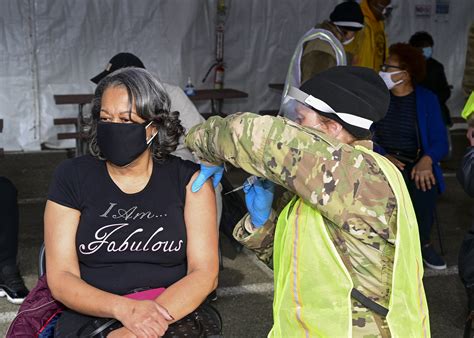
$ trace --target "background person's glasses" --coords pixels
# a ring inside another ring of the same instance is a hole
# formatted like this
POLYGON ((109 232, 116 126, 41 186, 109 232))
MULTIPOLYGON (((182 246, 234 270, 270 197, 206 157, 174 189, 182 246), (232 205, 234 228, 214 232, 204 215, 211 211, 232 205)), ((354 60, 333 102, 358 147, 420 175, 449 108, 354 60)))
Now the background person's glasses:
POLYGON ((390 68, 398 69, 401 70, 405 70, 402 67, 390 65, 388 64, 383 64, 381 67, 381 71, 385 72, 390 68))

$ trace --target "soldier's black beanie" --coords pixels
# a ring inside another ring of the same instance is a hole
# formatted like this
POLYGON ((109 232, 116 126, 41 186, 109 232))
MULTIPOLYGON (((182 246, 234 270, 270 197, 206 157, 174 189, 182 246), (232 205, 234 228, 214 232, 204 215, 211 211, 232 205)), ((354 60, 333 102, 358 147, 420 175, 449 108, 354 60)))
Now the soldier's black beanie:
POLYGON ((353 1, 348 1, 337 5, 334 9, 330 16, 330 20, 336 25, 342 27, 347 30, 357 31, 363 28, 364 22, 364 17, 360 6, 357 2, 353 1))
POLYGON ((379 75, 373 70, 365 67, 343 66, 337 66, 317 74, 302 85, 300 90, 316 99, 311 102, 310 106, 322 115, 338 122, 349 132, 358 139, 366 138, 370 136, 370 121, 375 122, 380 120, 385 116, 389 106, 390 98, 389 90, 379 75))

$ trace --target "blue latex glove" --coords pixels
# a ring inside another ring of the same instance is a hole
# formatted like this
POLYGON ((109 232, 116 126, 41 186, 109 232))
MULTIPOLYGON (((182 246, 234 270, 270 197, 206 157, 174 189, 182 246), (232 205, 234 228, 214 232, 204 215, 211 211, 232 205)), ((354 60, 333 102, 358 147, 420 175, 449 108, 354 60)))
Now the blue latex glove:
POLYGON ((209 178, 213 177, 213 185, 215 189, 220 181, 223 175, 224 169, 224 165, 217 166, 201 164, 200 167, 200 172, 198 176, 195 180, 192 185, 192 192, 198 192, 204 184, 209 178))
POLYGON ((275 187, 274 183, 268 180, 264 179, 258 179, 252 184, 244 184, 244 188, 246 205, 250 215, 252 223, 256 228, 263 226, 268 219, 271 213, 271 209, 274 195, 274 191, 275 187))

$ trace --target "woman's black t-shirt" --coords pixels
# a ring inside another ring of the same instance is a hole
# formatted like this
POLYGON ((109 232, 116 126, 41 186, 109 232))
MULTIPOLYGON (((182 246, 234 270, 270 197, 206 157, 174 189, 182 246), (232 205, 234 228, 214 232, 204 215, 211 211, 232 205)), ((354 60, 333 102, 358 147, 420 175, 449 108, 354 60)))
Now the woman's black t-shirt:
POLYGON ((184 219, 184 210, 186 187, 192 176, 200 168, 196 164, 171 156, 162 163, 154 162, 152 174, 148 183, 142 191, 132 194, 124 193, 113 181, 108 173, 105 162, 88 155, 67 160, 60 164, 56 170, 49 190, 48 199, 64 206, 79 210, 81 214, 76 236, 76 247, 80 268, 81 278, 89 284, 102 290, 118 294, 125 294, 136 288, 145 287, 167 287, 185 276, 187 272, 186 249, 186 227, 184 219))

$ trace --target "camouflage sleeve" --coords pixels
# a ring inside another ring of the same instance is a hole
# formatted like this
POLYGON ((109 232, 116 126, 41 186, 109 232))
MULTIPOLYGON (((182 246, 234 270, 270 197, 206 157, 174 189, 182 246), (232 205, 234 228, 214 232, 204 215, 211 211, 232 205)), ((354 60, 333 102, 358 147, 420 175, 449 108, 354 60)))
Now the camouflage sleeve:
POLYGON ((257 257, 269 267, 273 270, 273 246, 275 229, 277 221, 276 217, 276 213, 272 210, 270 217, 262 227, 258 228, 254 228, 251 222, 248 212, 235 227, 233 233, 233 237, 241 244, 255 253, 257 257))
POLYGON ((282 117, 262 116, 249 113, 239 113, 224 118, 214 117, 202 124, 193 128, 186 137, 186 145, 196 152, 197 156, 211 163, 221 163, 226 161, 252 174, 269 179, 295 193, 319 210, 322 215, 338 226, 358 237, 358 232, 363 233, 366 239, 374 231, 384 239, 392 241, 395 237, 388 225, 396 222, 389 222, 396 207, 396 201, 386 178, 378 166, 374 158, 350 145, 342 143, 322 133, 299 125, 282 117))
POLYGON ((233 235, 235 239, 247 248, 253 251, 261 261, 271 268, 273 268, 272 260, 273 256, 273 244, 275 229, 278 219, 277 217, 286 205, 292 198, 295 195, 287 190, 275 203, 275 207, 266 223, 260 228, 254 228, 248 213, 238 222, 234 228, 233 235))

